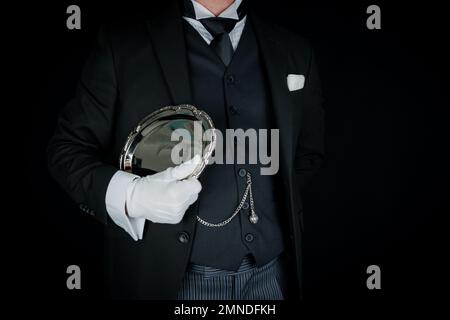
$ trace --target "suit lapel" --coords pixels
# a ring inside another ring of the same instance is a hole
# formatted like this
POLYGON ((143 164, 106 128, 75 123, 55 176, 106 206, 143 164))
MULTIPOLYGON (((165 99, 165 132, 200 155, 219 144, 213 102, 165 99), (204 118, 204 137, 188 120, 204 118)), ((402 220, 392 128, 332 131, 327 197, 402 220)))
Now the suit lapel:
POLYGON ((289 92, 287 86, 286 77, 288 72, 287 67, 287 51, 275 38, 275 33, 272 27, 253 14, 248 14, 251 18, 258 41, 263 60, 267 73, 269 86, 271 91, 274 113, 277 126, 280 130, 280 163, 285 180, 291 182, 293 163, 292 165, 293 154, 295 150, 293 145, 294 131, 294 118, 292 114, 294 107, 292 101, 289 96, 289 92))
POLYGON ((189 79, 186 51, 182 22, 181 12, 178 6, 170 6, 148 21, 147 24, 154 50, 161 67, 170 92, 173 104, 192 103, 191 91, 189 79))

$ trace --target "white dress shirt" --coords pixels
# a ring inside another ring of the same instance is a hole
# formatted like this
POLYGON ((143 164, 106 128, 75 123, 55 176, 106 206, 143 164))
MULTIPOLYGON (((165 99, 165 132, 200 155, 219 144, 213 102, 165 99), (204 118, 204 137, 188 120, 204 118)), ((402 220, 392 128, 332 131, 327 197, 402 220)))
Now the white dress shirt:
MULTIPOLYGON (((117 171, 110 181, 107 190, 105 200, 107 211, 112 221, 122 228, 136 241, 143 239, 143 232, 146 218, 132 218, 126 215, 125 209, 127 193, 127 188, 131 181, 139 177, 124 171, 117 171)), ((193 3, 196 19, 183 17, 201 36, 206 42, 209 45, 213 37, 202 24, 198 19, 214 17, 216 16, 202 5, 195 0, 191 0, 193 3)), ((229 34, 233 49, 236 50, 246 21, 246 16, 242 20, 238 21, 233 29, 229 34)), ((239 20, 238 16, 237 9, 243 0, 236 0, 217 17, 234 19, 239 20)))
MULTIPOLYGON (((207 30, 199 20, 199 19, 215 17, 215 15, 195 0, 190 0, 192 1, 196 17, 196 19, 191 18, 187 17, 183 17, 202 37, 208 45, 210 44, 213 39, 213 37, 207 30)), ((236 50, 246 22, 246 16, 241 20, 237 22, 234 28, 230 31, 229 36, 232 44, 233 50, 236 50)), ((239 20, 237 9, 242 1, 243 0, 236 0, 225 10, 217 17, 234 19, 239 20)))

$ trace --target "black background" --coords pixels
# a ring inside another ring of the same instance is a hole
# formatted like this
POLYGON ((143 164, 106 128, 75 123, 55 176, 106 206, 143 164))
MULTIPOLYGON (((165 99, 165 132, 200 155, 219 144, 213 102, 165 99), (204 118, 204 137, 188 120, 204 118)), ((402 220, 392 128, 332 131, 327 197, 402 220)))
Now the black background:
MULTIPOLYGON (((449 214, 448 125, 449 92, 447 66, 448 52, 444 44, 448 41, 445 10, 438 2, 386 2, 296 1, 252 1, 262 15, 310 39, 315 47, 325 95, 327 159, 323 169, 304 194, 305 210, 304 270, 306 302, 336 301, 355 302, 405 301, 436 302, 444 297, 448 272, 445 217, 449 214), (374 3, 381 7, 382 30, 366 29, 366 7, 374 3), (381 290, 369 291, 366 287, 366 267, 372 264, 381 266, 381 290)), ((21 100, 32 96, 33 103, 27 103, 25 110, 31 117, 33 134, 27 152, 27 194, 32 194, 16 202, 24 219, 13 242, 18 244, 12 268, 19 270, 27 286, 16 285, 20 296, 48 299, 68 299, 101 298, 102 227, 77 208, 49 176, 46 167, 46 144, 53 131, 58 112, 73 95, 81 69, 100 25, 125 16, 143 16, 154 7, 150 0, 138 4, 131 1, 59 1, 53 4, 35 4, 31 10, 33 21, 25 36, 17 38, 29 63, 28 76, 22 79, 32 90, 22 92, 21 100), (82 291, 66 290, 66 267, 73 263, 82 268, 82 291), (77 3, 81 8, 82 30, 66 29, 66 7, 77 3)))

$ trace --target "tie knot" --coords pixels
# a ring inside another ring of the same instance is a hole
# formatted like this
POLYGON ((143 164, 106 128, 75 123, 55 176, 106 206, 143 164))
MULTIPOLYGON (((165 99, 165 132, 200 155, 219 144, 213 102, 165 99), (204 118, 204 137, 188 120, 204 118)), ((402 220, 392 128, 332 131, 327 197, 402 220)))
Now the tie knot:
POLYGON ((210 17, 212 18, 207 18, 201 19, 199 20, 208 31, 214 38, 219 35, 221 34, 228 33, 233 30, 234 27, 238 21, 238 20, 228 18, 216 17, 210 17))

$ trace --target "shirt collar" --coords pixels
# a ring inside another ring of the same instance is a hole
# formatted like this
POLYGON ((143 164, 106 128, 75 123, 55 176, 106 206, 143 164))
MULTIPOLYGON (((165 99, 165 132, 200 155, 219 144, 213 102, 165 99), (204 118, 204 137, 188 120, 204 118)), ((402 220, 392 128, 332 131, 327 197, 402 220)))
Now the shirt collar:
MULTIPOLYGON (((221 13, 218 17, 227 18, 238 20, 239 20, 239 16, 238 15, 237 10, 242 1, 243 0, 235 0, 232 4, 221 13)), ((205 7, 199 3, 195 0, 191 0, 194 8, 195 14, 197 20, 207 18, 215 17, 215 15, 205 7)))

